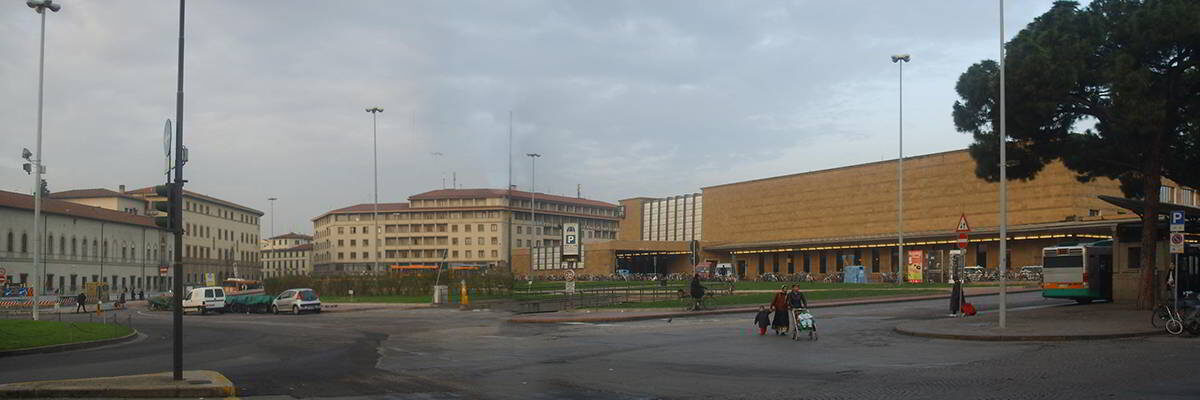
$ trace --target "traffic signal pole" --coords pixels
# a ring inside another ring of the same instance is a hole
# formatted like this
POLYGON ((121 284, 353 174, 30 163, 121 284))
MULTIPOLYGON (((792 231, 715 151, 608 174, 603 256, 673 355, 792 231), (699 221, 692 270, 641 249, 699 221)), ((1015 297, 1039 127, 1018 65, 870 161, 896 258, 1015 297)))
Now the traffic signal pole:
POLYGON ((184 122, 183 118, 184 44, 185 0, 180 0, 179 9, 179 25, 177 79, 177 90, 174 176, 171 192, 170 218, 174 239, 174 251, 172 263, 173 269, 173 379, 177 381, 183 380, 183 363, 182 359, 183 349, 183 315, 182 304, 184 275, 182 258, 183 254, 183 186, 185 181, 182 174, 186 156, 183 145, 184 122))

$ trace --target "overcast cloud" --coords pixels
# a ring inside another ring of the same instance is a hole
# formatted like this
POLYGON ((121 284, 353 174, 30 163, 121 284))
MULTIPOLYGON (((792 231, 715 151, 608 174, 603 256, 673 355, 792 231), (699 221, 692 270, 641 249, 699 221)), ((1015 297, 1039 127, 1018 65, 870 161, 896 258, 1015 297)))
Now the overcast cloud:
MULTIPOLYGON (((614 202, 621 198, 691 193, 705 186, 894 158, 897 150, 897 66, 888 59, 892 53, 912 53, 913 61, 905 66, 905 153, 911 155, 965 148, 971 137, 955 132, 950 115, 956 78, 974 61, 998 57, 997 1, 844 1, 193 1, 188 4, 185 86, 185 137, 192 159, 185 169, 190 189, 268 212, 268 197, 278 197, 276 232, 311 232, 310 218, 330 209, 372 201, 371 116, 363 109, 377 105, 386 109, 379 119, 380 202, 404 201, 410 195, 439 188, 454 170, 460 186, 504 188, 506 180, 508 111, 514 112, 513 183, 529 189, 529 151, 543 154, 537 165, 537 190, 573 196, 579 183, 585 197, 614 202)), ((51 189, 142 187, 162 182, 162 121, 174 117, 177 22, 175 1, 63 1, 64 11, 48 16, 44 156, 51 189)), ((18 0, 0 3, 0 189, 28 193, 32 181, 20 168, 20 147, 34 148, 36 120, 38 16, 18 0)), ((1010 36, 1049 8, 1052 1, 1008 1, 1006 30, 1010 36)), ((262 221, 264 237, 269 234, 269 216, 262 221)))

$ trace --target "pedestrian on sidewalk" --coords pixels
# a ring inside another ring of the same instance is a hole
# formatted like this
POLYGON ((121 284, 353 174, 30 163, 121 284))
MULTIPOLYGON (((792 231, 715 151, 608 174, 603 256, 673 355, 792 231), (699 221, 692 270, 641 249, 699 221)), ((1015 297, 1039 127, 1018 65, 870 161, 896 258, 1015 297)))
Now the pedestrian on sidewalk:
POLYGON ((87 297, 84 292, 80 292, 76 297, 77 306, 76 310, 77 314, 81 310, 85 313, 87 312, 86 307, 86 301, 87 297))
POLYGON ((695 274, 691 282, 690 287, 691 296, 694 300, 693 310, 698 310, 704 307, 703 300, 705 293, 705 287, 701 283, 699 274, 695 274))
POLYGON ((776 293, 771 304, 771 309, 774 313, 772 320, 772 325, 775 330, 777 335, 785 335, 789 329, 789 322, 787 293, 788 285, 783 285, 778 293, 776 293))
POLYGON ((767 328, 771 323, 769 315, 770 313, 766 305, 760 305, 759 310, 756 315, 755 319, 755 323, 759 329, 759 335, 761 336, 765 335, 767 328))
POLYGON ((123 290, 120 294, 117 302, 115 306, 116 309, 119 309, 124 308, 125 303, 126 299, 126 291, 123 290))

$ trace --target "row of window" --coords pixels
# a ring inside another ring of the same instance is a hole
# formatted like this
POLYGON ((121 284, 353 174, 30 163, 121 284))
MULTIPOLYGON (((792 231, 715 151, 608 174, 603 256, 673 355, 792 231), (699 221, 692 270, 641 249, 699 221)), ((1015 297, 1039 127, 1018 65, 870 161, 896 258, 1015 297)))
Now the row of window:
MULTIPOLYGON (((53 233, 48 233, 44 248, 44 254, 48 256, 54 255, 90 258, 109 258, 110 242, 106 239, 102 241, 92 238, 90 247, 86 237, 80 238, 72 237, 68 243, 66 236, 58 236, 57 248, 55 244, 55 237, 53 233)), ((30 248, 28 233, 22 232, 18 243, 14 232, 10 231, 6 236, 6 250, 11 253, 15 252, 28 253, 30 248)), ((120 260, 137 260, 137 245, 122 241, 118 243, 114 241, 112 245, 120 249, 120 260)), ((154 260, 158 259, 159 249, 147 248, 143 259, 154 260)), ((117 251, 113 250, 114 259, 117 251)))
MULTIPOLYGON (((185 228, 184 235, 201 238, 214 238, 211 227, 204 226, 197 224, 185 223, 185 228)), ((241 243, 253 244, 258 241, 258 235, 249 233, 241 232, 236 240, 241 243)), ((234 241, 234 231, 216 228, 216 239, 223 240, 234 241)))
POLYGON ((258 225, 259 221, 259 217, 250 214, 232 211, 218 207, 214 207, 194 201, 185 201, 184 210, 224 219, 236 221, 248 224, 258 225))
POLYGON ((245 262, 257 262, 260 258, 259 252, 255 251, 237 251, 233 248, 225 249, 216 248, 216 249, 204 246, 188 245, 184 245, 185 258, 202 259, 231 260, 235 259, 234 255, 237 254, 237 260, 245 262))
POLYGON ((1182 187, 1178 188, 1170 186, 1164 185, 1160 187, 1160 201, 1166 203, 1171 203, 1189 206, 1200 206, 1200 196, 1194 189, 1182 187))
MULTIPOLYGON (((161 291, 169 289, 171 281, 169 277, 159 276, 138 276, 134 275, 124 276, 113 275, 109 276, 90 275, 90 281, 87 275, 80 276, 76 274, 62 275, 47 273, 45 277, 44 288, 45 292, 63 295, 76 293, 83 290, 87 282, 97 282, 102 281, 110 285, 110 290, 113 294, 123 291, 140 290, 157 290, 161 291)), ((22 272, 19 276, 19 284, 29 284, 30 275, 22 272)), ((17 276, 6 276, 8 282, 18 282, 13 280, 17 276)))

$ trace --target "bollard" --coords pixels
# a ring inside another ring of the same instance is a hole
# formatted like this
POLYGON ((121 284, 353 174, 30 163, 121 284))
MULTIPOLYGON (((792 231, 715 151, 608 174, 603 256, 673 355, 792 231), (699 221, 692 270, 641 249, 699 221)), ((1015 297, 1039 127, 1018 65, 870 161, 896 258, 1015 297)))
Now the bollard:
POLYGON ((467 285, 465 279, 461 281, 461 294, 460 299, 461 307, 465 309, 469 306, 469 298, 467 285))

